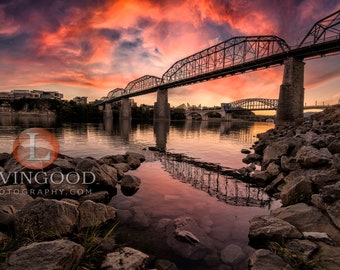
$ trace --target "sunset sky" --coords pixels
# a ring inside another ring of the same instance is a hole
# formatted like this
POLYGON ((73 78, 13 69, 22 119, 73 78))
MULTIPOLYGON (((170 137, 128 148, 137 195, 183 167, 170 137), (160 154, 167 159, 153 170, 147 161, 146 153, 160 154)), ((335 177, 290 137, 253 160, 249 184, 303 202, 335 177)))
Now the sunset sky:
MULTIPOLYGON (((286 40, 289 45, 295 45, 299 43, 316 21, 340 9, 340 0, 184 0, 141 0, 137 1, 89 0, 0 0, 0 91, 9 91, 13 89, 37 89, 63 92, 65 99, 71 99, 76 96, 88 96, 90 100, 106 96, 109 91, 115 88, 124 88, 130 81, 147 74, 161 77, 164 72, 176 61, 234 36, 255 35, 276 35, 286 40)), ((244 98, 258 97, 277 98, 282 80, 283 66, 169 90, 169 101, 171 105, 180 105, 181 103, 200 104, 209 106, 244 98)), ((340 99, 340 55, 305 61, 305 102, 313 105, 315 101, 336 104, 340 99)), ((156 94, 151 94, 134 98, 138 103, 154 104, 156 94)))

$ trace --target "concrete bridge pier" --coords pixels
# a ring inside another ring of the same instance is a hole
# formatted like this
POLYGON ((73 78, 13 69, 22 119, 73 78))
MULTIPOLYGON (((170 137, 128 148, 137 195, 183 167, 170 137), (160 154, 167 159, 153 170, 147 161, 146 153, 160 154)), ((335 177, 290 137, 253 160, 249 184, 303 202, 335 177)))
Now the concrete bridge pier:
POLYGON ((276 116, 275 125, 284 125, 295 120, 303 117, 304 97, 304 67, 305 63, 291 57, 284 61, 284 67, 283 82, 280 87, 280 91, 276 116))
POLYGON ((98 106, 98 110, 101 111, 105 110, 104 109, 104 104, 103 106, 102 104, 98 106))
POLYGON ((153 119, 156 120, 165 120, 169 121, 170 119, 170 105, 168 102, 168 90, 166 89, 162 90, 158 90, 157 93, 157 100, 154 104, 154 114, 153 119))
POLYGON ((224 120, 229 122, 232 121, 233 117, 232 119, 232 113, 228 112, 230 113, 226 113, 226 111, 223 117, 224 120))
POLYGON ((112 109, 112 104, 110 103, 105 103, 104 110, 104 118, 111 118, 111 120, 113 116, 112 109))
POLYGON ((119 118, 122 120, 131 120, 132 116, 131 115, 131 104, 130 99, 126 98, 124 98, 121 100, 121 104, 119 118))

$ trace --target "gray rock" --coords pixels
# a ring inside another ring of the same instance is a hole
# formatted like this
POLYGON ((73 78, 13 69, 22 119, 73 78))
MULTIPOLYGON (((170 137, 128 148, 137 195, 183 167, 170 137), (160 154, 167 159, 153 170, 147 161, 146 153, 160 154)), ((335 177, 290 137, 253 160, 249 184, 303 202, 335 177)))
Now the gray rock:
POLYGON ((320 259, 320 266, 321 264, 323 268, 329 270, 337 270, 339 269, 340 261, 340 247, 336 247, 327 245, 322 243, 319 243, 320 247, 321 245, 319 252, 316 256, 317 258, 319 255, 320 259))
POLYGON ((289 143, 285 140, 287 139, 284 139, 276 142, 274 142, 266 147, 264 151, 263 158, 263 162, 264 164, 268 164, 274 161, 279 162, 281 158, 281 156, 286 155, 289 148, 289 143))
POLYGON ((249 269, 254 270, 271 270, 275 269, 286 270, 293 270, 293 269, 290 265, 283 261, 283 259, 277 255, 268 250, 264 249, 259 249, 254 252, 250 258, 249 265, 249 269))
POLYGON ((301 168, 299 163, 297 162, 295 157, 288 157, 284 155, 284 156, 281 157, 281 169, 284 171, 293 171, 297 170, 301 168))
POLYGON ((101 164, 105 164, 113 166, 113 164, 121 163, 125 163, 126 161, 125 156, 121 155, 109 155, 104 157, 103 157, 99 159, 98 163, 101 164))
POLYGON ((338 200, 340 200, 340 181, 336 183, 336 184, 324 186, 320 191, 320 195, 324 202, 331 204, 332 203, 338 200))
POLYGON ((84 253, 84 248, 80 245, 75 243, 68 240, 56 240, 54 241, 50 241, 37 243, 33 243, 27 246, 22 247, 10 254, 7 264, 6 269, 11 270, 22 270, 26 269, 35 270, 45 269, 52 270, 71 270, 76 268, 82 257, 84 253))
POLYGON ((3 205, 11 205, 14 207, 15 211, 19 211, 20 210, 26 205, 32 201, 34 200, 31 196, 27 195, 29 193, 25 185, 7 185, 9 186, 4 186, 0 187, 1 196, 0 199, 0 206, 3 205))
POLYGON ((64 157, 59 157, 54 161, 53 166, 60 168, 63 173, 67 173, 73 171, 75 171, 75 164, 72 158, 63 156, 64 157))
POLYGON ((19 163, 17 161, 12 155, 5 163, 3 167, 4 167, 5 171, 10 172, 27 172, 28 170, 28 169, 24 167, 19 163))
POLYGON ((282 220, 282 219, 267 215, 263 216, 257 216, 251 219, 250 221, 249 238, 253 245, 257 245, 261 246, 269 241, 276 241, 280 242, 284 238, 302 238, 302 234, 298 231, 296 227, 286 221, 282 220))
POLYGON ((15 231, 19 232, 24 235, 34 235, 38 239, 45 239, 54 235, 67 235, 74 231, 78 223, 79 213, 76 205, 62 201, 38 198, 28 204, 20 211, 16 213, 15 220, 15 231))
POLYGON ((284 173, 280 173, 269 185, 265 187, 264 191, 268 193, 273 193, 275 192, 277 187, 282 184, 284 183, 284 178, 285 178, 283 174, 284 173))
POLYGON ((329 152, 327 148, 325 148, 317 149, 312 146, 304 146, 299 149, 299 150, 296 155, 296 158, 297 162, 301 163, 304 167, 309 168, 313 168, 322 166, 326 165, 330 162, 332 158, 332 154, 329 152))
POLYGON ((282 201, 283 205, 288 205, 295 204, 300 202, 304 202, 308 203, 311 201, 311 197, 313 193, 311 181, 304 175, 303 174, 302 175, 300 170, 296 171, 292 171, 284 180, 286 184, 283 187, 281 191, 280 197, 282 201))
POLYGON ((109 221, 112 221, 116 219, 116 209, 110 206, 105 205, 100 203, 96 203, 90 200, 85 200, 87 201, 82 202, 78 208, 79 214, 79 222, 78 227, 80 230, 86 228, 95 226, 99 226, 109 221))
POLYGON ((313 194, 311 197, 311 203, 316 207, 320 209, 325 211, 327 207, 327 205, 323 200, 320 194, 313 194))
POLYGON ((125 247, 118 250, 118 251, 107 254, 105 259, 101 266, 103 269, 110 270, 137 270, 135 269, 142 270, 147 269, 147 265, 149 258, 149 256, 145 254, 140 251, 133 249, 129 247, 125 247))
POLYGON ((130 169, 134 170, 138 168, 139 167, 141 163, 139 159, 139 158, 132 156, 128 156, 127 159, 127 163, 130 167, 130 169))
POLYGON ((318 245, 311 241, 307 240, 294 239, 289 241, 285 244, 285 248, 289 249, 293 254, 297 254, 301 255, 304 262, 307 263, 312 257, 319 248, 318 245))
POLYGON ((107 187, 115 188, 118 178, 117 174, 117 170, 113 167, 109 165, 104 164, 100 166, 100 170, 97 172, 96 183, 101 185, 107 187))
POLYGON ((126 155, 127 159, 130 158, 135 158, 139 160, 140 162, 144 162, 145 160, 145 156, 142 154, 134 152, 127 152, 126 155))
POLYGON ((339 154, 334 154, 333 159, 333 165, 336 170, 340 171, 340 154, 338 153, 339 154))
POLYGON ((160 260, 156 260, 154 267, 158 270, 176 270, 178 269, 175 263, 172 262, 167 260, 162 260, 158 259, 160 260))
POLYGON ((279 175, 280 171, 280 166, 273 162, 271 163, 270 163, 266 169, 267 172, 270 176, 275 177, 278 175, 279 175))
POLYGON ((340 230, 340 200, 338 200, 327 207, 326 210, 330 218, 338 229, 340 230))
POLYGON ((308 179, 310 179, 316 187, 320 189, 327 185, 331 185, 336 183, 336 182, 340 181, 340 175, 336 170, 332 169, 321 169, 319 170, 306 170, 304 173, 308 179))
POLYGON ((327 147, 330 152, 331 153, 333 154, 340 153, 340 140, 338 139, 334 140, 327 146, 327 147))
POLYGON ((321 210, 315 207, 308 205, 304 203, 297 203, 299 204, 292 205, 285 207, 275 209, 271 213, 273 216, 284 220, 295 226, 295 227, 301 231, 322 232, 326 233, 338 243, 340 243, 340 234, 338 229, 333 226, 328 216, 324 215, 321 210))
POLYGON ((247 256, 246 255, 240 247, 234 244, 230 244, 221 251, 221 260, 225 263, 231 265, 235 265, 241 262, 246 259, 247 256))
POLYGON ((270 178, 270 177, 269 173, 265 171, 260 171, 256 170, 252 172, 251 172, 249 176, 252 178, 259 184, 267 183, 270 178))

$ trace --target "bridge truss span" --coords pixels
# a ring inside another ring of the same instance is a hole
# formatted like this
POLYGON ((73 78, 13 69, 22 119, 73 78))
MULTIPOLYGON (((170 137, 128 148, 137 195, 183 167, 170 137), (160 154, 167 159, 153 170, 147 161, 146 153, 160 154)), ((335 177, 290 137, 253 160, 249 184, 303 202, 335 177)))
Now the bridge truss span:
POLYGON ((180 82, 182 86, 185 81, 192 84, 191 79, 197 81, 196 77, 202 77, 202 80, 211 79, 207 77, 215 78, 216 77, 239 72, 243 72, 251 66, 255 69, 259 67, 263 66, 263 59, 268 59, 268 67, 273 59, 270 56, 282 54, 286 57, 286 55, 290 49, 287 43, 282 39, 276 36, 244 36, 242 37, 235 37, 208 48, 176 62, 162 75, 162 84, 166 84, 168 85, 175 82, 180 82))
POLYGON ((251 110, 276 110, 278 106, 278 99, 274 99, 256 98, 253 98, 249 99, 244 99, 236 101, 229 103, 223 103, 222 106, 223 106, 225 111, 228 112, 236 111, 251 110))
POLYGON ((145 90, 154 88, 158 86, 161 82, 161 78, 154 76, 148 75, 146 75, 132 81, 126 86, 124 90, 124 94, 130 94, 139 92, 145 90))

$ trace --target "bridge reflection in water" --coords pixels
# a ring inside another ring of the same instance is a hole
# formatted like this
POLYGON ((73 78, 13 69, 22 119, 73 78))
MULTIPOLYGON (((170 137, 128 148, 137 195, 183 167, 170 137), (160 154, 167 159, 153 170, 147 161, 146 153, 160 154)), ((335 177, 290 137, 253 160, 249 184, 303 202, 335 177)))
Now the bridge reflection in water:
POLYGON ((236 172, 229 168, 222 167, 217 164, 203 162, 180 154, 175 154, 167 152, 153 152, 153 154, 149 155, 147 160, 158 161, 162 163, 164 170, 168 172, 172 177, 190 185, 195 188, 203 191, 215 197, 219 200, 231 205, 240 206, 247 206, 266 207, 270 208, 271 199, 263 190, 263 189, 237 179, 232 176, 236 172))

